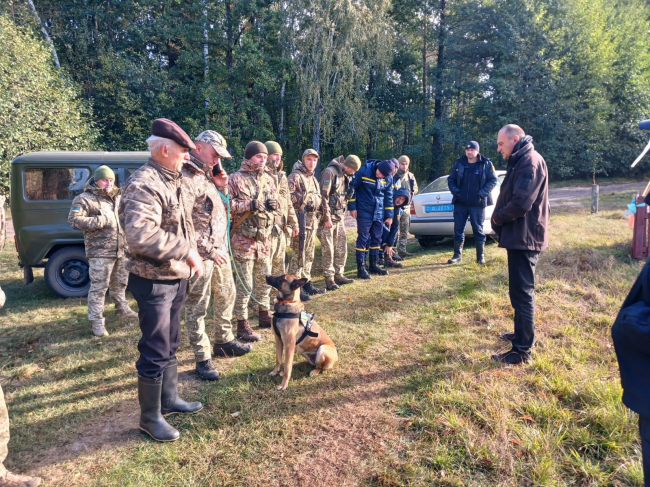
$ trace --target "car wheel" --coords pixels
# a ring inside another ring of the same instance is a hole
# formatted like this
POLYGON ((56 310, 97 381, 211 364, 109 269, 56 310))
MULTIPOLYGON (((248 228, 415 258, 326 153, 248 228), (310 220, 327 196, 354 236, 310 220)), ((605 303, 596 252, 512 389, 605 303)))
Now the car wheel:
POLYGON ((444 239, 442 238, 444 237, 431 237, 429 238, 419 238, 418 241, 419 245, 424 248, 429 248, 433 247, 436 243, 444 239))
POLYGON ((84 247, 76 246, 69 246, 61 249, 52 254, 46 263, 44 275, 46 283, 52 292, 62 298, 82 297, 86 297, 90 287, 89 266, 84 247))

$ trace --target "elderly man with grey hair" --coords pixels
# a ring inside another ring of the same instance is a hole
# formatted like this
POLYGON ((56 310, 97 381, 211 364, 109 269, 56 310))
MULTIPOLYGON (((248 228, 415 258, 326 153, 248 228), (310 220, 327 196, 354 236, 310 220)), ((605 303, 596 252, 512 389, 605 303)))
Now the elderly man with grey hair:
POLYGON ((180 343, 180 318, 187 287, 187 281, 193 273, 203 275, 203 262, 197 251, 191 214, 192 202, 184 201, 181 183, 183 163, 189 159, 188 149, 195 149, 194 143, 180 127, 170 120, 157 118, 152 125, 152 136, 147 140, 151 154, 150 160, 130 177, 124 189, 119 212, 121 225, 126 234, 128 251, 126 268, 129 272, 129 287, 139 305, 139 320, 142 336, 138 344, 140 356, 136 364, 138 375, 138 396, 141 410, 140 429, 158 441, 175 441, 180 433, 165 421, 164 416, 177 413, 193 413, 203 408, 200 402, 187 403, 178 397, 178 380, 176 351, 180 343))

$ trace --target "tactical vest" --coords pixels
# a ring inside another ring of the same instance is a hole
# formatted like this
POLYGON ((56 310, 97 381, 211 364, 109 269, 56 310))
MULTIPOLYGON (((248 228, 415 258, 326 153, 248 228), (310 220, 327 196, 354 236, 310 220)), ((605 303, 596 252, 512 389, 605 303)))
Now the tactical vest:
MULTIPOLYGON (((257 241, 264 241, 269 240, 275 219, 274 213, 264 210, 252 211, 239 226, 237 230, 241 232, 245 236, 253 239, 257 241)), ((250 173, 241 173, 248 181, 250 186, 257 189, 257 194, 254 199, 259 200, 263 197, 263 179, 261 187, 258 188, 256 178, 250 173)))
POLYGON ((336 191, 329 196, 329 206, 332 215, 342 215, 345 213, 347 205, 346 197, 348 190, 349 183, 347 178, 343 175, 343 180, 339 186, 339 176, 335 174, 333 176, 333 186, 336 191))

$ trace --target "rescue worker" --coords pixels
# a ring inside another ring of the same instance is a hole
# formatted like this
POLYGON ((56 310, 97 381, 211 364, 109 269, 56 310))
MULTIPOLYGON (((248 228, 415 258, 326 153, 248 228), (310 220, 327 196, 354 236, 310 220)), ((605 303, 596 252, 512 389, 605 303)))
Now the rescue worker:
POLYGON ((124 231, 119 222, 118 213, 121 191, 115 184, 115 174, 109 166, 102 165, 95 170, 93 175, 85 185, 84 191, 73 200, 69 214, 68 221, 71 227, 84 232, 85 250, 89 266, 90 288, 88 294, 88 316, 94 335, 100 337, 109 335, 105 327, 104 309, 106 292, 110 290, 110 296, 115 304, 116 314, 120 321, 139 317, 129 306, 125 294, 128 278, 128 273, 125 267, 126 261, 124 253, 126 242, 124 231))
POLYGON ((379 255, 379 264, 387 268, 391 267, 396 268, 403 268, 402 264, 394 260, 395 255, 394 248, 396 244, 400 227, 401 229, 400 221, 404 216, 404 207, 409 203, 410 192, 408 188, 402 186, 395 190, 393 194, 394 208, 395 217, 390 227, 384 225, 382 236, 382 251, 379 255))
POLYGON ((308 149, 303 153, 302 161, 298 161, 294 164, 292 173, 287 177, 293 206, 300 224, 300 219, 304 217, 305 222, 304 235, 300 234, 292 240, 292 256, 290 264, 289 273, 299 278, 309 279, 307 283, 301 287, 300 296, 303 301, 309 300, 311 295, 321 294, 325 292, 325 289, 315 287, 311 280, 311 271, 314 259, 315 239, 321 214, 321 206, 322 200, 318 181, 313 174, 318 163, 319 155, 314 149, 308 149), (303 251, 299 250, 303 241, 303 251))
POLYGON ((213 316, 215 328, 214 355, 224 357, 244 355, 252 350, 252 345, 235 340, 232 330, 232 315, 236 293, 230 260, 227 235, 229 222, 227 205, 228 183, 228 176, 221 166, 221 157, 231 159, 224 138, 215 131, 207 130, 198 135, 194 142, 196 147, 190 153, 190 160, 183 166, 183 187, 187 191, 188 201, 193 201, 192 218, 197 244, 197 249, 203 260, 204 272, 202 276, 194 275, 188 282, 187 298, 185 304, 185 324, 189 341, 195 356, 196 370, 200 378, 207 380, 217 380, 219 375, 211 360, 210 341, 205 328, 205 320, 213 287, 215 291, 213 307, 213 316))
POLYGON ((350 155, 346 158, 340 157, 331 161, 329 165, 321 172, 320 185, 322 200, 322 218, 318 230, 318 237, 321 243, 322 255, 322 264, 326 287, 328 291, 336 290, 341 285, 353 283, 355 281, 344 276, 344 271, 348 251, 345 225, 344 221, 347 202, 346 197, 350 182, 350 178, 361 166, 361 160, 355 155, 350 155))
POLYGON ((462 253, 465 237, 465 229, 468 218, 471 224, 476 245, 476 256, 478 264, 485 264, 484 251, 486 238, 483 228, 485 216, 485 208, 494 204, 491 192, 497 183, 497 179, 492 162, 486 157, 481 154, 478 142, 472 140, 466 144, 465 155, 455 161, 448 179, 448 186, 453 196, 452 200, 454 221, 454 256, 448 260, 449 265, 462 261, 462 253))
POLYGON ((400 259, 393 255, 394 260, 400 260, 403 258, 410 257, 414 255, 406 250, 410 225, 410 208, 414 196, 418 193, 419 189, 414 174, 409 171, 410 159, 407 155, 401 155, 398 160, 399 168, 396 177, 401 182, 400 186, 407 189, 409 193, 408 199, 402 209, 401 215, 399 219, 399 236, 397 244, 397 253, 400 259))
POLYGON ((392 174, 396 165, 390 160, 368 160, 352 178, 348 201, 348 209, 352 217, 357 220, 357 231, 358 235, 356 243, 357 274, 360 279, 371 279, 369 272, 380 275, 385 275, 389 273, 377 265, 378 255, 381 249, 381 241, 384 222, 389 228, 392 224, 394 215, 392 174), (369 265, 366 270, 366 256, 369 252, 369 265))
POLYGON ((276 276, 286 273, 286 254, 287 240, 293 237, 297 237, 299 232, 297 218, 292 204, 286 172, 282 170, 283 164, 282 158, 283 154, 282 148, 277 142, 271 141, 267 141, 265 145, 268 151, 267 167, 270 173, 275 180, 278 193, 279 208, 276 214, 272 234, 271 255, 270 259, 271 263, 271 275, 276 276))
POLYGON ((138 397, 141 409, 140 429, 158 441, 175 441, 180 433, 163 418, 171 414, 198 412, 204 406, 199 402, 186 402, 178 397, 178 377, 176 351, 180 343, 181 331, 180 318, 188 281, 192 273, 203 275, 202 260, 196 249, 191 216, 191 204, 185 201, 181 183, 183 162, 189 160, 188 150, 197 148, 189 136, 171 120, 157 119, 152 123, 151 136, 147 141, 151 155, 150 160, 129 177, 124 190, 119 211, 120 222, 127 238, 126 268, 129 272, 129 287, 139 305, 139 319, 142 336, 138 344, 140 356, 136 364, 138 375, 138 397))
POLYGON ((270 274, 270 259, 272 240, 272 229, 275 222, 275 215, 280 206, 275 180, 266 169, 268 151, 265 145, 257 141, 252 141, 247 144, 240 169, 229 177, 229 185, 232 224, 231 237, 231 249, 233 254, 235 267, 236 298, 234 311, 237 318, 237 337, 247 341, 260 341, 260 335, 253 331, 248 320, 248 305, 251 295, 258 305, 260 327, 266 328, 271 326, 270 302, 270 286, 266 284, 266 276, 270 274), (253 279, 257 285, 253 291, 253 279))

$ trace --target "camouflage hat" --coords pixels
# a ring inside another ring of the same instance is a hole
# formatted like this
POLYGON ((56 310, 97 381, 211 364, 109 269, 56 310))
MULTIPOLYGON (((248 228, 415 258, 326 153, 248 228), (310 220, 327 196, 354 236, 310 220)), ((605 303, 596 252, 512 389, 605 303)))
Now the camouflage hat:
POLYGON ((360 169, 361 165, 361 161, 358 156, 354 155, 348 155, 344 162, 344 165, 356 171, 360 169))
POLYGON ((305 150, 302 156, 302 160, 303 159, 308 155, 314 155, 318 157, 320 157, 317 151, 313 149, 310 148, 310 149, 305 150))
POLYGON ((210 145, 214 148, 218 155, 224 158, 228 159, 232 159, 231 155, 227 149, 227 144, 223 136, 217 132, 211 130, 207 130, 202 132, 196 137, 195 141, 198 141, 206 143, 210 145))
POLYGON ((279 153, 277 154, 283 155, 283 151, 282 148, 279 143, 278 143, 274 141, 268 141, 264 143, 267 148, 268 152, 269 155, 279 153))

